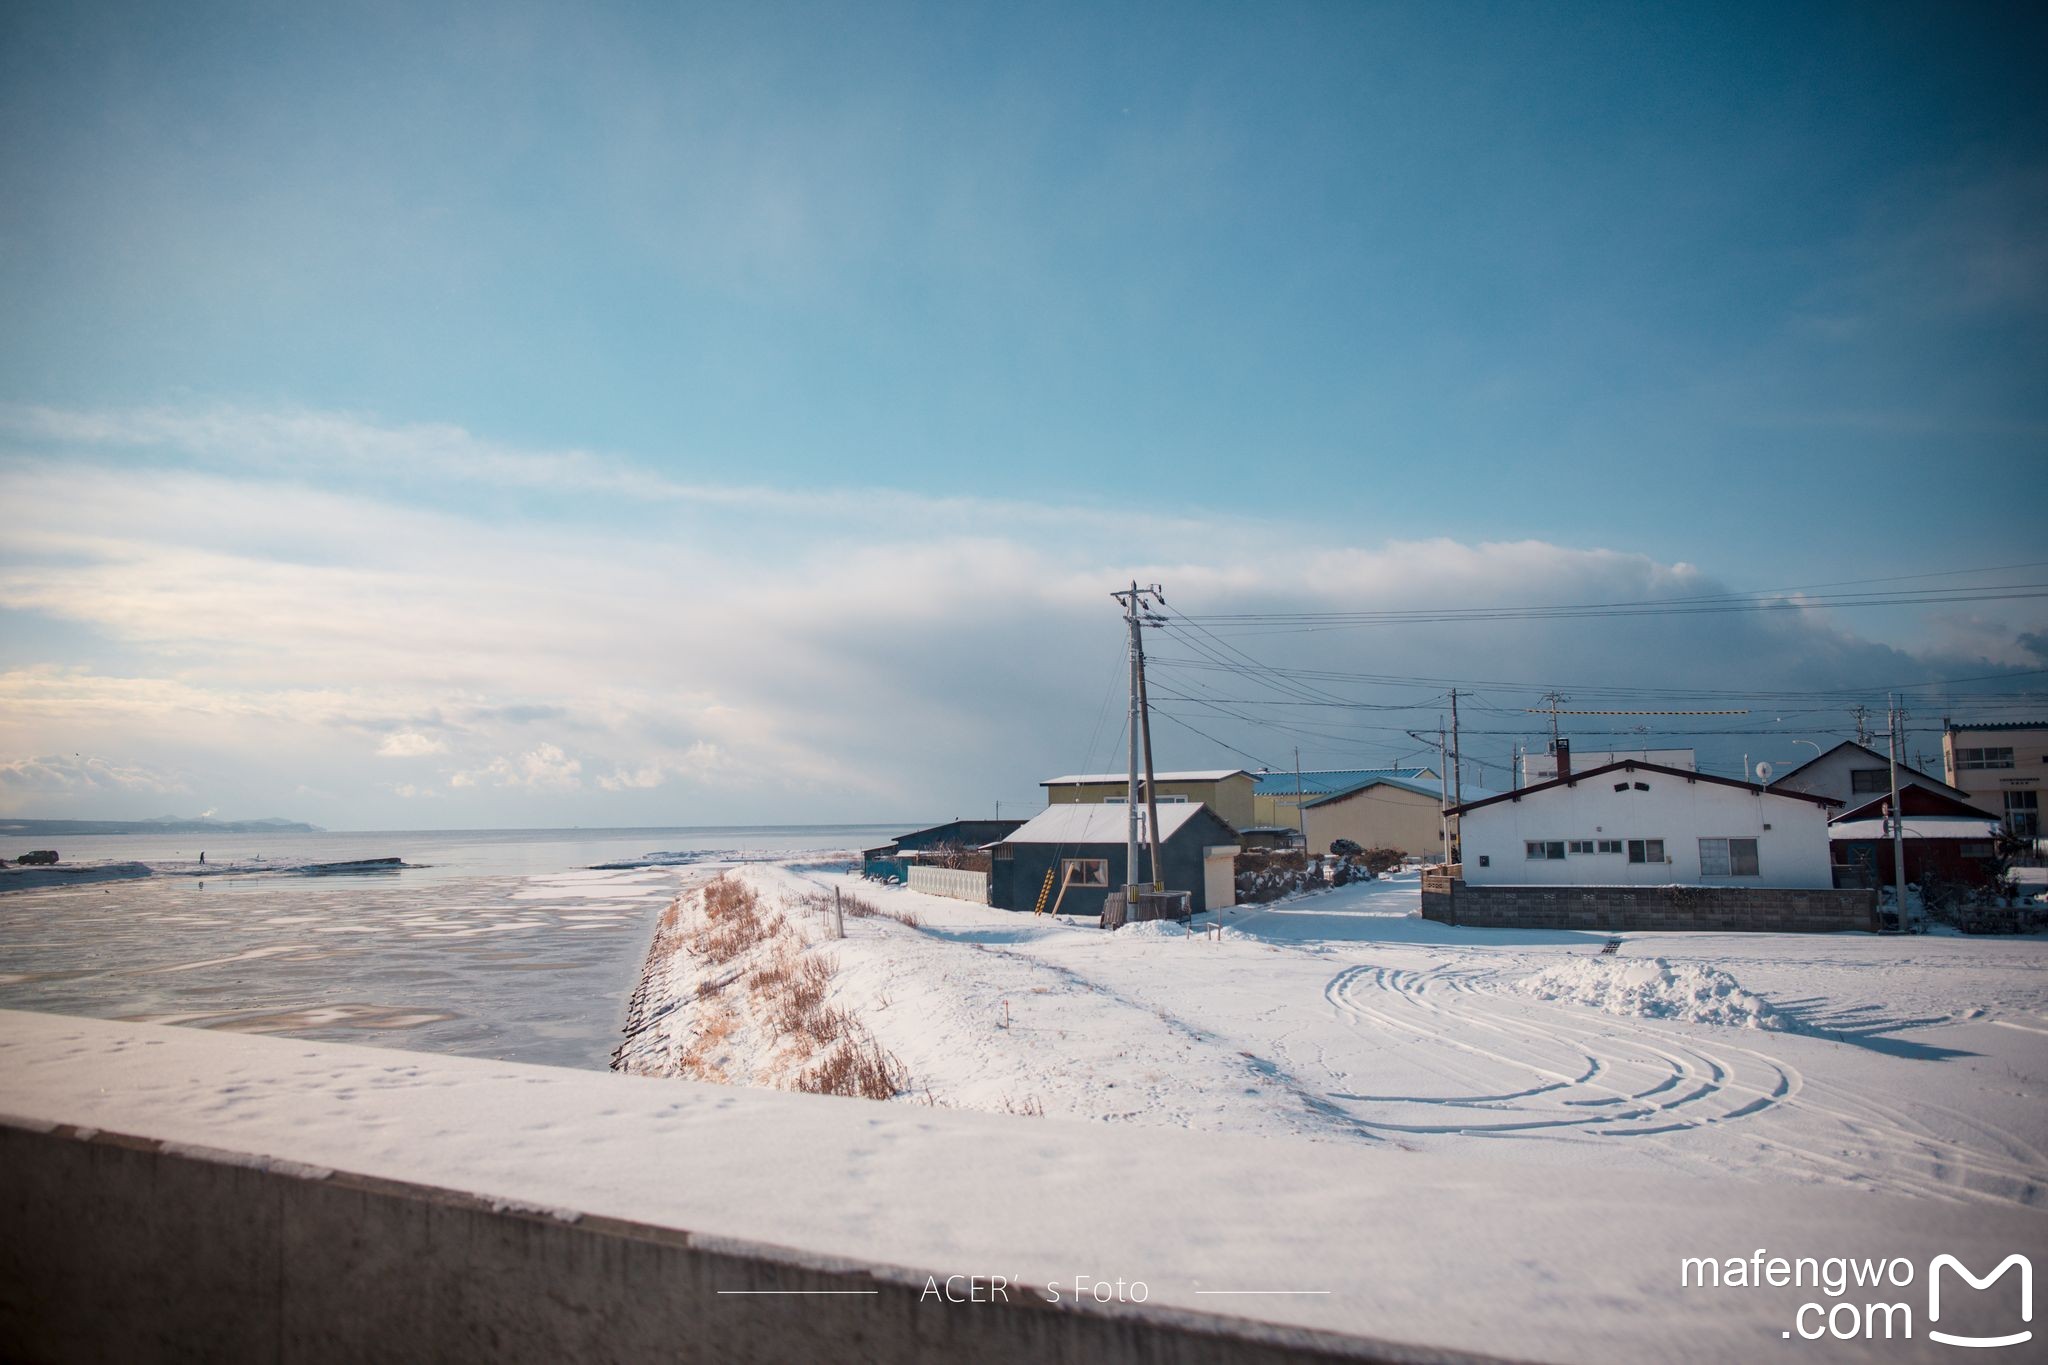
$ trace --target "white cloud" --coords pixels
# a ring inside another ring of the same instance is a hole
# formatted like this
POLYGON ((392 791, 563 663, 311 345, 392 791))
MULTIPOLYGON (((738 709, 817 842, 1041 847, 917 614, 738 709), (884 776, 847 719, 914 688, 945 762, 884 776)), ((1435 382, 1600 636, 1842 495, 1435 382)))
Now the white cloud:
POLYGON ((448 746, 444 740, 424 735, 414 731, 398 731, 386 736, 376 749, 378 756, 400 758, 414 758, 446 753, 448 746))
POLYGON ((156 794, 182 792, 188 789, 178 777, 139 765, 118 763, 103 757, 77 754, 15 758, 0 762, 0 799, 11 812, 25 808, 25 803, 113 794, 156 794))
MULTIPOLYGON (((381 765, 392 759, 438 759, 437 789, 466 820, 650 823, 941 815, 1031 797, 1045 772, 1098 765, 1114 744, 1123 634, 1109 588, 1132 577, 1163 582, 1177 612, 1306 611, 1658 598, 1714 590, 1705 571, 1636 554, 1525 541, 1308 542, 1293 525, 1143 519, 1111 537, 1091 513, 869 497, 892 514, 873 518, 820 496, 733 498, 692 534, 634 518, 642 475, 607 485, 621 516, 604 524, 481 517, 284 478, 251 455, 231 473, 33 457, 0 463, 0 504, 38 509, 1 527, 0 606, 63 620, 140 661, 119 670, 11 651, 0 677, 0 749, 138 754, 155 769, 209 772, 208 800, 341 824, 374 823, 376 801, 406 801, 381 765)), ((1639 685, 1891 684, 1930 667, 1817 616, 1652 618, 1287 634, 1225 634, 1264 661, 1376 674, 1639 685)), ((1179 719, 1260 757, 1338 763, 1389 759, 1416 751, 1404 731, 1435 716, 1237 705, 1281 699, 1256 679, 1171 664, 1192 646, 1161 638, 1159 681, 1179 719)), ((279 467, 300 437, 343 453, 363 441, 387 463, 434 456, 479 478, 495 466, 452 429, 372 429, 350 417, 165 414, 41 419, 81 437, 158 440, 171 450, 270 449, 279 467)), ((1239 761, 1169 722, 1155 732, 1165 762, 1239 761)), ((1438 688, 1344 686, 1335 690, 1371 704, 1428 702, 1438 688)), ((598 466, 565 457, 546 477, 581 478, 598 466)))
POLYGON ((514 758, 498 757, 479 770, 451 775, 450 787, 466 787, 487 780, 497 786, 535 790, 575 790, 582 785, 580 760, 570 757, 554 743, 543 743, 536 748, 514 758))

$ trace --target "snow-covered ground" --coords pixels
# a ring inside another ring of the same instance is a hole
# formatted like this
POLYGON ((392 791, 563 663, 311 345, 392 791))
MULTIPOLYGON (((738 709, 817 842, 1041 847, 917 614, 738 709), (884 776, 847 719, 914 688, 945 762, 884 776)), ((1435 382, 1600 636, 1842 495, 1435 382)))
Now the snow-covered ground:
MULTIPOLYGON (((2048 1187, 2048 939, 1673 934, 1627 935, 1614 956, 1602 956, 1605 934, 1452 928, 1420 919, 1414 875, 1221 914, 1218 935, 1148 924, 1118 931, 989 909, 798 865, 752 865, 735 871, 773 903, 836 887, 919 922, 849 917, 844 941, 826 942, 821 921, 796 912, 791 925, 835 966, 828 1003, 857 1017, 907 1068, 911 1099, 936 1105, 1514 1158, 1518 1162, 1750 1177, 2041 1207, 2048 1187)), ((674 960, 659 965, 625 1069, 666 1074, 691 1040, 698 972, 674 960)))

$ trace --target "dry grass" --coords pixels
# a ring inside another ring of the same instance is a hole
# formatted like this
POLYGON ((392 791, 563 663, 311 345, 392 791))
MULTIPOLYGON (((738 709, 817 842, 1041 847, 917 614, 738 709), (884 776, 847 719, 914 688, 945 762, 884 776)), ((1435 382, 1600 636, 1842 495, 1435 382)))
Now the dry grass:
POLYGON ((729 1083, 729 1077, 713 1059, 714 1054, 739 1025, 738 1014, 728 1005, 721 1003, 702 1013, 696 1036, 677 1058, 676 1065, 679 1073, 693 1079, 717 1083, 729 1083))
MULTIPOLYGON (((886 918, 913 929, 921 928, 921 918, 913 912, 888 910, 856 894, 842 892, 838 904, 847 918, 886 918)), ((829 892, 811 892, 799 898, 798 904, 812 912, 828 915, 834 910, 834 898, 829 892)))
POLYGON ((894 1099, 907 1084, 908 1076, 904 1066, 858 1023, 840 1013, 842 1034, 821 1059, 798 1076, 795 1088, 804 1092, 883 1100, 894 1099))
POLYGON ((764 910, 758 894, 750 887, 725 873, 706 885, 703 896, 703 922, 689 937, 689 950, 716 966, 725 964, 782 933, 786 923, 780 914, 764 910))
POLYGON ((1037 1096, 1027 1096, 1021 1101, 1015 1101, 1006 1092, 1001 1101, 1003 1112, 1019 1116, 1044 1117, 1046 1112, 1042 1103, 1037 1096))

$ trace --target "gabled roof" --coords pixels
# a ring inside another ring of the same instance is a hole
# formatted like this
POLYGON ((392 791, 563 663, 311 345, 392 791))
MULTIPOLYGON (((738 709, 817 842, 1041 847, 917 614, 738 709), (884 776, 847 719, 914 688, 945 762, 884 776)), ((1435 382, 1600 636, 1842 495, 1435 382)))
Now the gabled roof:
MULTIPOLYGON (((1879 764, 1890 765, 1890 757, 1856 741, 1843 741, 1813 758, 1786 772, 1775 775, 1769 785, 1775 788, 1797 774, 1846 748, 1861 751, 1879 764)), ((1899 768, 1902 778, 1909 774, 1923 783, 1960 797, 1967 796, 1964 792, 1933 776, 1901 762, 1899 768)))
MULTIPOLYGON (((1947 791, 1909 784, 1900 789, 1900 813, 1907 818, 1922 816, 1951 816, 1981 819, 1998 819, 1994 813, 1973 803, 1948 795, 1947 791)), ((1890 803, 1889 792, 1871 798, 1835 816, 1836 821, 1852 821, 1867 818, 1879 818, 1890 803)))
POLYGON ((1623 760, 1509 792, 1451 807, 1447 814, 1461 814, 1506 801, 1515 801, 1561 787, 1574 786, 1581 782, 1620 771, 1656 773, 1692 782, 1701 782, 1743 789, 1758 795, 1784 799, 1806 801, 1826 807, 1837 807, 1844 803, 1838 799, 1797 792, 1780 792, 1753 783, 1636 760, 1623 760))
MULTIPOLYGON (((1391 766, 1365 769, 1304 771, 1298 775, 1300 791, 1306 794, 1325 794, 1357 789, 1373 779, 1402 778, 1417 782, 1433 770, 1412 766, 1391 766)), ((1291 771, 1270 771, 1255 775, 1255 792, 1268 795, 1292 795, 1296 792, 1297 774, 1291 771)))
MULTIPOLYGON (((1154 774, 1155 782, 1206 782, 1219 781, 1238 775, 1253 776, 1246 769, 1210 770, 1159 772, 1154 774)), ((1128 774, 1123 772, 1104 774, 1067 775, 1044 780, 1038 785, 1045 786, 1123 784, 1128 782, 1128 774)))
MULTIPOLYGON (((1955 816, 1908 816, 1901 821, 1902 838, 1917 840, 1927 839, 1980 841, 1995 840, 2002 829, 2002 822, 1996 819, 1955 816)), ((1891 832, 1885 819, 1878 818, 1834 821, 1829 827, 1830 841, 1889 841, 1891 832)))
MULTIPOLYGON (((1442 785, 1434 780, 1420 780, 1388 775, 1370 778, 1303 803, 1305 808, 1315 808, 1352 798, 1376 786, 1393 787, 1423 795, 1434 801, 1442 800, 1442 785)), ((1495 795, 1492 791, 1484 789, 1474 789, 1474 800, 1495 795)))
MULTIPOLYGON (((1010 844, 1121 845, 1126 842, 1128 806, 1122 804, 1066 803, 1053 805, 998 842, 1010 844)), ((1161 842, 1171 839, 1198 812, 1208 810, 1204 802, 1162 804, 1158 809, 1161 842)), ((1149 838, 1145 821, 1145 806, 1139 805, 1141 838, 1149 838)))

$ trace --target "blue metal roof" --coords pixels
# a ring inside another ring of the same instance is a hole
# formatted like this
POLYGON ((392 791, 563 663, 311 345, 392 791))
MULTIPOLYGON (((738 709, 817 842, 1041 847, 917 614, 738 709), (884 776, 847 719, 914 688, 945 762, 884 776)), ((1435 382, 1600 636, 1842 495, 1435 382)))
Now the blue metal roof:
MULTIPOLYGON (((1424 777, 1432 771, 1425 767, 1389 767, 1368 769, 1303 771, 1299 776, 1299 790, 1306 795, 1327 794, 1355 789, 1372 781, 1390 779, 1414 782, 1434 779, 1424 777)), ((1292 771, 1255 774, 1255 793, 1269 795, 1293 795, 1297 789, 1297 775, 1292 771)))
MULTIPOLYGON (((1345 789, 1307 800, 1304 805, 1311 808, 1340 800, 1355 793, 1377 785, 1383 785, 1408 790, 1435 800, 1441 799, 1443 794, 1441 786, 1436 778, 1421 779, 1382 776, 1373 777, 1345 789)), ((1467 783, 1464 788, 1467 804, 1499 794, 1467 783)))

